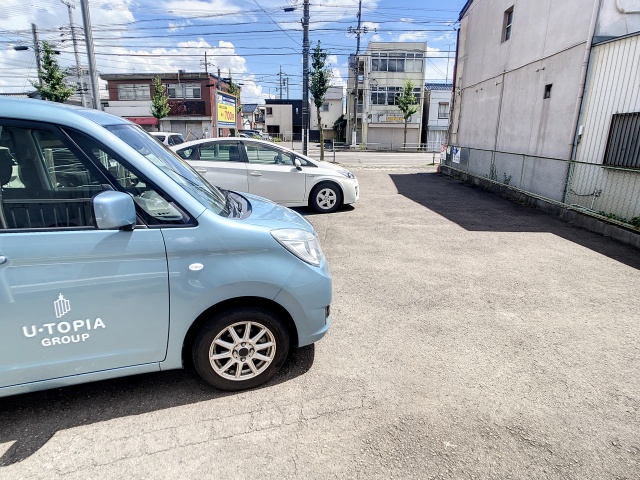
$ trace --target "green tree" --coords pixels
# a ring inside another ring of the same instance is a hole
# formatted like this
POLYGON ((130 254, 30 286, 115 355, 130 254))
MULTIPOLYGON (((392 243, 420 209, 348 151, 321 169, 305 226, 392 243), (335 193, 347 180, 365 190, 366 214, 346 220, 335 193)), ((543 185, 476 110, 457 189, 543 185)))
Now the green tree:
POLYGON ((153 78, 153 86, 154 92, 152 98, 152 102, 150 112, 154 117, 158 119, 158 123, 157 127, 160 131, 160 120, 168 115, 170 111, 168 100, 166 93, 166 87, 162 84, 159 75, 153 78))
POLYGON ((312 70, 310 73, 310 82, 309 89, 313 97, 314 104, 316 107, 318 127, 320 134, 320 160, 324 161, 324 135, 321 114, 321 108, 324 102, 326 94, 330 86, 332 76, 331 71, 326 61, 328 55, 327 51, 321 48, 321 43, 319 40, 312 53, 312 70))
MULTIPOLYGON (((241 110, 240 93, 240 89, 238 85, 234 83, 230 76, 227 89, 227 93, 236 97, 236 114, 240 114, 241 110)), ((236 128, 230 128, 231 137, 236 135, 236 128)), ((236 123, 237 125, 237 120, 236 123)))
POLYGON ((414 85, 411 80, 407 80, 402 90, 397 98, 397 104, 403 115, 404 121, 404 145, 406 148, 407 138, 407 126, 409 118, 418 111, 419 105, 414 93, 414 85))
POLYGON ((48 42, 43 41, 41 51, 41 60, 42 70, 39 74, 42 81, 42 85, 38 82, 31 82, 34 87, 40 95, 42 99, 56 102, 63 103, 75 92, 75 88, 67 86, 64 82, 65 73, 60 68, 55 57, 56 53, 48 42))

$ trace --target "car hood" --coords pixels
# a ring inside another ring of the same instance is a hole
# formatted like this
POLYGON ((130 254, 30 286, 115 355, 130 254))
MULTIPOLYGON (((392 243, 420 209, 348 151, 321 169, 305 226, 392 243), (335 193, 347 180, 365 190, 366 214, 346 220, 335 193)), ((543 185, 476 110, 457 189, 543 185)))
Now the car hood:
POLYGON ((241 194, 251 203, 251 214, 243 219, 244 222, 258 226, 262 226, 274 229, 291 228, 298 228, 309 232, 315 235, 316 233, 312 225, 302 216, 296 212, 288 208, 277 204, 265 198, 245 193, 241 194))

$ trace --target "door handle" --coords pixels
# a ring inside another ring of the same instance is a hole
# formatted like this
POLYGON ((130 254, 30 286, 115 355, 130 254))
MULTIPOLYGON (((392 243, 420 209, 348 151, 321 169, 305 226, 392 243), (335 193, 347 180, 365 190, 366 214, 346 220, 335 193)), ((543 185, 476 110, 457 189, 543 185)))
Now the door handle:
POLYGON ((6 263, 8 259, 7 258, 7 257, 0 255, 0 265, 6 263))
POLYGON ((250 170, 249 175, 256 176, 262 176, 262 173, 261 173, 257 171, 251 171, 250 170))
POLYGON ((206 173, 207 171, 207 169, 205 168, 195 168, 196 172, 201 173, 206 173))

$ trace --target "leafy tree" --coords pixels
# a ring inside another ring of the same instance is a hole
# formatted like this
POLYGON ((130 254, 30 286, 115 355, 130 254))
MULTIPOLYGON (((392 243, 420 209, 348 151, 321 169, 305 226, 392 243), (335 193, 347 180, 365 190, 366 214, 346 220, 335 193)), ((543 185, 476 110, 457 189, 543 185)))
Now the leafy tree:
POLYGON ((404 121, 404 142, 405 148, 407 141, 407 126, 409 118, 418 111, 419 105, 414 93, 414 85, 411 80, 407 80, 402 90, 397 98, 397 104, 403 115, 404 121))
POLYGON ((310 73, 310 84, 309 88, 313 97, 313 100, 316 107, 318 126, 320 134, 320 160, 324 161, 324 135, 321 116, 321 108, 324 102, 326 94, 330 86, 330 82, 332 77, 331 71, 326 63, 326 60, 328 55, 327 51, 321 48, 321 43, 319 40, 312 54, 312 70, 310 73))
POLYGON ((153 86, 154 92, 152 98, 152 103, 150 112, 154 117, 158 119, 158 130, 160 130, 160 120, 168 115, 170 111, 170 107, 166 93, 166 87, 162 84, 159 76, 156 76, 153 80, 153 86))
POLYGON ((64 82, 65 73, 60 68, 54 55, 56 54, 47 41, 42 41, 41 60, 42 70, 39 74, 42 81, 42 85, 38 82, 31 82, 34 87, 40 95, 42 99, 56 102, 63 103, 75 92, 75 88, 67 86, 64 82))
MULTIPOLYGON (((227 93, 236 97, 236 114, 240 113, 242 109, 240 99, 240 89, 238 85, 234 83, 230 77, 227 90, 227 93)), ((230 128, 230 132, 231 136, 236 136, 236 128, 230 128)))

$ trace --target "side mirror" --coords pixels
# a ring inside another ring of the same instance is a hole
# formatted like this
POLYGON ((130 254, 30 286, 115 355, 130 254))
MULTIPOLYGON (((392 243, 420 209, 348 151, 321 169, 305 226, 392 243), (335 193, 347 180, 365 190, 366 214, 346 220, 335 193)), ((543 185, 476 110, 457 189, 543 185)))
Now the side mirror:
POLYGON ((92 201, 92 207, 97 228, 101 230, 111 230, 116 229, 129 230, 133 230, 136 223, 136 212, 133 198, 127 193, 115 191, 105 191, 95 196, 92 201))
POLYGON ((294 159, 294 164, 297 170, 302 170, 302 165, 299 159, 297 158, 294 159))

